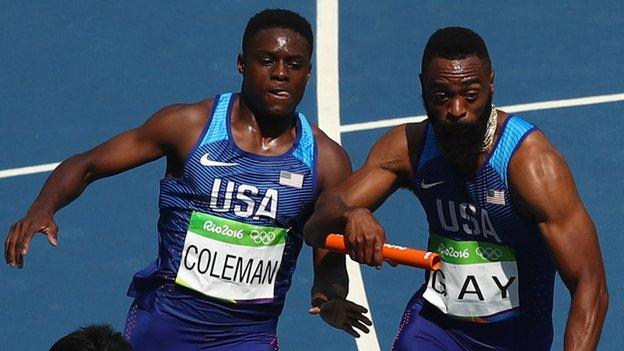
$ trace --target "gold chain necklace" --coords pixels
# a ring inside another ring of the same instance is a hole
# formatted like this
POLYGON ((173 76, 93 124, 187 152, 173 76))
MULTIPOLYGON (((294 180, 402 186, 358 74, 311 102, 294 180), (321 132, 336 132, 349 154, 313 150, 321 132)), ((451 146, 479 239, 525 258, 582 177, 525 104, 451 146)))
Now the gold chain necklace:
POLYGON ((493 143, 497 124, 498 114, 494 105, 492 103, 490 115, 488 119, 486 132, 482 143, 480 151, 483 152, 487 151, 493 143))

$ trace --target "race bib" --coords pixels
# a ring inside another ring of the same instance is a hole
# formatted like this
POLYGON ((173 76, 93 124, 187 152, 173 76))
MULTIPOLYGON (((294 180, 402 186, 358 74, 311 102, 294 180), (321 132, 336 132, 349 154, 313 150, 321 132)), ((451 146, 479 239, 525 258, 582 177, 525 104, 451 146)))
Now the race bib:
POLYGON ((274 298, 274 289, 286 241, 287 231, 283 228, 257 226, 193 211, 185 240, 180 264, 175 281, 178 284, 199 292, 205 295, 234 302, 243 302, 253 300, 270 300, 274 298))
POLYGON ((444 313, 454 317, 470 319, 490 316, 502 312, 514 309, 519 306, 518 283, 518 275, 515 255, 512 249, 506 246, 483 242, 473 241, 457 241, 432 233, 430 239, 429 250, 439 254, 443 262, 441 269, 434 272, 430 272, 424 298, 444 313))

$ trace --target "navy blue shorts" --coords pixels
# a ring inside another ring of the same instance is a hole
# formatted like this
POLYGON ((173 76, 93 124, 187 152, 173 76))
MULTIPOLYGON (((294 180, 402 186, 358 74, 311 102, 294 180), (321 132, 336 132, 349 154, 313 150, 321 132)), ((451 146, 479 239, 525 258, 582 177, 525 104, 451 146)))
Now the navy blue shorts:
POLYGON ((399 328, 398 333, 393 346, 393 351, 401 351, 420 350, 424 351, 443 350, 468 350, 452 337, 452 334, 447 330, 422 314, 422 305, 416 304, 405 309, 399 328))
POLYGON ((279 350, 277 335, 275 330, 258 332, 259 331, 228 330, 229 328, 193 324, 186 321, 177 320, 167 316, 154 313, 143 308, 135 301, 129 311, 123 336, 130 342, 133 351, 178 350, 197 351, 201 350, 222 351, 272 351, 279 350))
MULTIPOLYGON (((393 347, 393 351, 409 351, 416 350, 429 351, 502 350, 526 349, 520 346, 514 330, 518 328, 518 323, 514 320, 483 324, 456 320, 445 315, 435 307, 427 302, 417 293, 409 302, 403 316, 393 347)), ((536 350, 540 348, 532 348, 536 350)))

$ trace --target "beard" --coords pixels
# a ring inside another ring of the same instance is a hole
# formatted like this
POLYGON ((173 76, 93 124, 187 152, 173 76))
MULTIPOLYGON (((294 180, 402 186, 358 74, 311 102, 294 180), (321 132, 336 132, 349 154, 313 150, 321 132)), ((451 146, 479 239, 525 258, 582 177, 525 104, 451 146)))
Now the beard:
POLYGON ((466 131, 460 135, 456 135, 449 132, 447 127, 442 125, 428 106, 423 97, 423 104, 426 111, 435 134, 437 146, 444 157, 452 163, 457 164, 462 164, 474 160, 481 151, 482 145, 487 129, 487 124, 492 108, 492 94, 490 94, 486 106, 475 123, 468 125, 466 131))

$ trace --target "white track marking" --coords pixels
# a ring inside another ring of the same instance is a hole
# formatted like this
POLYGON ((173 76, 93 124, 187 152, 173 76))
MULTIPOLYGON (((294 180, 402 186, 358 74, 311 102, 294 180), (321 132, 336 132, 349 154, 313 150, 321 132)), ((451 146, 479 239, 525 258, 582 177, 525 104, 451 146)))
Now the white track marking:
POLYGON ((335 141, 341 143, 340 130, 340 113, 339 82, 338 25, 338 0, 317 0, 317 36, 316 51, 317 83, 317 98, 318 120, 319 125, 327 135, 335 141))
POLYGON ((17 168, 2 170, 0 170, 0 179, 3 178, 33 174, 47 172, 54 170, 61 162, 57 162, 55 163, 51 163, 32 166, 17 168))
MULTIPOLYGON (((624 101, 624 93, 617 93, 619 94, 602 95, 567 99, 555 100, 531 103, 503 106, 498 106, 501 110, 512 113, 541 110, 562 108, 589 105, 624 101)), ((376 121, 358 123, 342 125, 339 130, 343 133, 374 129, 390 127, 406 123, 410 123, 419 122, 427 118, 425 114, 418 116, 414 116, 380 120, 376 121)))
MULTIPOLYGON (((331 138, 338 143, 341 144, 340 115, 339 82, 338 27, 338 12, 339 8, 338 0, 317 0, 317 41, 316 45, 317 87, 318 121, 319 127, 331 138)), ((348 299, 364 306, 369 310, 368 317, 373 320, 367 299, 359 264, 347 258, 347 270, 350 282, 348 299)), ((369 334, 364 334, 355 340, 359 351, 379 351, 380 347, 374 324, 369 334)))
MULTIPOLYGON (((344 133, 390 127, 405 123, 418 122, 427 119, 425 115, 396 118, 350 124, 339 126, 339 106, 329 103, 334 100, 338 101, 338 71, 336 65, 333 72, 328 73, 326 77, 334 76, 334 83, 331 87, 329 82, 319 80, 317 93, 319 117, 319 124, 323 124, 325 132, 333 139, 340 142, 340 134, 344 133), (338 133, 329 133, 338 129, 338 133), (327 93, 332 89, 333 94, 327 93), (338 116, 331 118, 327 116, 338 116)), ((503 110, 512 113, 572 107, 624 101, 624 93, 602 95, 529 103, 504 106, 497 106, 503 110)), ((5 178, 53 171, 60 163, 56 162, 32 166, 0 170, 0 179, 5 178)), ((326 71, 326 67, 320 68, 321 64, 331 66, 323 60, 317 60, 318 71, 326 71)), ((337 41, 334 51, 337 58, 337 41)), ((317 51, 317 56, 319 51, 326 52, 327 48, 317 51)))
MULTIPOLYGON (((352 124, 340 125, 340 115, 338 58, 338 0, 317 0, 317 46, 316 50, 318 119, 319 127, 331 138, 341 144, 341 133, 360 131, 390 127, 405 123, 416 122, 426 119, 426 115, 404 117, 352 124)), ((624 101, 624 93, 594 96, 503 106, 498 108, 511 113, 579 106, 624 101)), ((347 258, 347 268, 350 279, 350 299, 370 309, 367 299, 359 264, 347 258)), ((47 172, 54 170, 61 162, 54 162, 45 164, 0 170, 0 179, 47 172)), ((361 338, 355 340, 359 351, 378 351, 380 348, 374 325, 369 334, 363 334, 361 338)), ((369 319, 373 319, 369 311, 369 319)))

